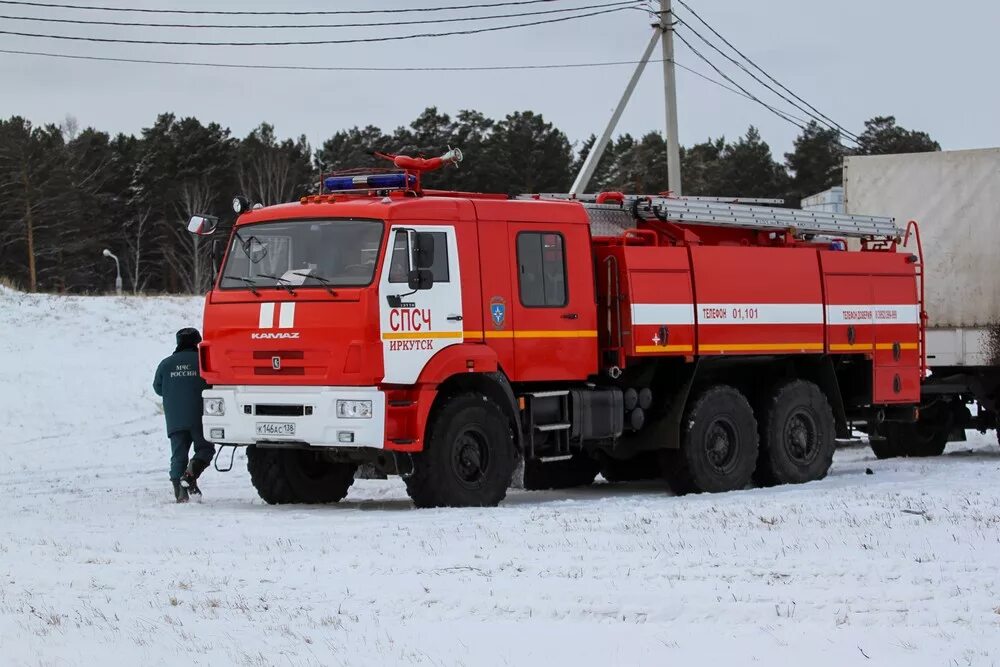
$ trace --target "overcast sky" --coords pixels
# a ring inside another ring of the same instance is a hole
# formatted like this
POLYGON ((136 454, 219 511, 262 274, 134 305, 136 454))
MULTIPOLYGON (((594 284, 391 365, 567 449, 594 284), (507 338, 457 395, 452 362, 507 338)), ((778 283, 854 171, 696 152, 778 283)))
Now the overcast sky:
MULTIPOLYGON (((23 115, 37 122, 58 122, 71 113, 83 125, 110 131, 137 132, 165 110, 223 124, 241 137, 262 121, 274 123, 280 136, 306 134, 315 147, 339 128, 372 123, 390 130, 413 119, 424 107, 435 106, 447 113, 474 108, 494 118, 522 108, 538 111, 577 141, 602 130, 634 66, 547 71, 375 74, 229 70, 62 60, 0 53, 0 116, 23 115)), ((995 73, 1000 47, 1000 3, 995 0, 844 0, 834 3, 811 0, 688 0, 689 4, 750 57, 811 104, 857 134, 874 114, 894 114, 904 127, 926 130, 948 150, 1000 145, 1000 90, 995 73)), ((0 48, 107 56, 244 63, 397 66, 437 66, 598 62, 638 59, 650 35, 648 16, 633 10, 563 23, 482 34, 373 44, 275 47, 214 47, 99 44, 0 35, 0 48)), ((777 156, 789 149, 798 129, 761 107, 683 71, 678 71, 680 139, 686 145, 712 137, 741 135, 750 124, 756 125, 777 156)), ((352 29, 233 30, 74 26, 0 19, 0 30, 136 38, 185 40, 324 39, 449 30, 469 24, 352 29)), ((93 0, 103 6, 185 9, 310 9, 391 8, 472 3, 449 0, 303 1, 253 0, 93 0)), ((392 17, 229 17, 165 16, 35 8, 0 4, 0 15, 214 23, 326 23, 386 20, 392 17)), ((664 127, 662 67, 656 62, 648 68, 617 131, 637 134, 664 127)), ((564 0, 492 11, 502 13, 599 4, 597 0, 564 0)), ((679 43, 676 61, 718 79, 717 74, 679 43)), ((470 15, 466 12, 399 15, 409 19, 470 15)), ((744 76, 737 80, 764 96, 759 86, 744 76)), ((704 53, 723 63, 717 53, 700 44, 704 53)))

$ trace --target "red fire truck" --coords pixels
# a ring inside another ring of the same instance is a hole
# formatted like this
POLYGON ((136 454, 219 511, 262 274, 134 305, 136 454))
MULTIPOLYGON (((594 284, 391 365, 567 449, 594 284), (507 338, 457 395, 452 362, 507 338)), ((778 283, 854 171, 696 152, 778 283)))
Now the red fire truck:
MULTIPOLYGON (((325 177, 320 193, 293 203, 259 208, 236 198, 237 216, 215 286, 206 299, 200 370, 211 388, 203 393, 206 437, 222 445, 247 446, 249 473, 261 497, 269 503, 318 503, 342 500, 362 463, 401 477, 416 506, 490 506, 502 501, 517 469, 526 488, 556 488, 590 484, 600 471, 609 481, 663 477, 676 492, 712 492, 821 479, 828 472, 837 438, 849 438, 852 426, 914 422, 924 370, 920 264, 891 218, 815 213, 707 198, 531 195, 523 197, 423 190, 420 173, 462 159, 459 151, 430 160, 393 155, 394 169, 325 177)), ((189 228, 200 235, 214 232, 219 220, 197 215, 189 228)))

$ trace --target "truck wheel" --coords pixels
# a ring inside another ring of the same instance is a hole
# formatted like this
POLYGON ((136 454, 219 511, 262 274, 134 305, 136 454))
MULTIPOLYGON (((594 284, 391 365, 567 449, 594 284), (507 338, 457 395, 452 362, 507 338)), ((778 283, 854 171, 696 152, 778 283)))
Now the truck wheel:
POLYGON ((535 460, 525 462, 523 489, 528 490, 536 490, 559 489, 588 486, 592 484, 598 472, 599 467, 596 461, 585 455, 578 454, 569 459, 551 462, 543 462, 535 460))
POLYGON ((685 416, 680 448, 662 453, 664 475, 675 493, 721 492, 744 489, 751 480, 758 453, 758 441, 757 424, 747 399, 737 389, 724 385, 717 385, 705 391, 690 405, 685 416))
POLYGON ((885 425, 884 429, 887 442, 899 456, 922 457, 940 456, 946 447, 949 435, 949 427, 930 423, 908 423, 890 423, 885 425))
POLYGON ((881 435, 869 435, 869 441, 870 447, 877 459, 882 460, 898 457, 902 455, 898 448, 898 442, 890 439, 881 435))
POLYGON ((323 460, 321 453, 299 450, 283 450, 250 446, 247 450, 247 467, 253 484, 261 498, 270 504, 323 504, 337 502, 345 497, 354 480, 356 466, 348 463, 335 463, 323 460))
POLYGON ((417 507, 461 507, 496 506, 505 496, 513 474, 515 459, 512 437, 508 420, 498 405, 481 394, 467 393, 450 398, 436 413, 429 428, 424 451, 413 456, 413 473, 405 479, 407 491, 417 507))
POLYGON ((796 380, 783 385, 774 394, 764 412, 760 425, 761 444, 754 478, 760 485, 796 484, 822 479, 830 468, 835 448, 835 420, 828 400, 818 386, 811 382, 796 380))
POLYGON ((600 469, 602 476, 609 482, 613 483, 657 479, 662 477, 662 473, 659 452, 643 452, 630 459, 624 460, 608 459, 603 462, 600 469))

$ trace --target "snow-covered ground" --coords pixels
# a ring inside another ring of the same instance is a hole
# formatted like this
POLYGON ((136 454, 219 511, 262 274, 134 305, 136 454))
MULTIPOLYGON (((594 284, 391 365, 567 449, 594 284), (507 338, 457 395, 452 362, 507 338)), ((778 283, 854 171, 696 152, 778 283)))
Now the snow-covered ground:
POLYGON ((200 322, 201 300, 31 297, 0 291, 0 663, 23 665, 243 664, 250 665, 483 665, 780 664, 789 659, 815 665, 983 665, 1000 663, 1000 451, 992 434, 952 445, 941 459, 876 461, 865 447, 840 450, 829 479, 805 486, 675 498, 653 483, 596 486, 571 492, 512 492, 501 508, 476 510, 413 510, 399 481, 358 481, 346 501, 336 506, 270 507, 258 500, 239 457, 232 473, 206 472, 204 505, 174 505, 166 478, 167 444, 150 380, 157 361, 172 350, 174 330, 200 322))

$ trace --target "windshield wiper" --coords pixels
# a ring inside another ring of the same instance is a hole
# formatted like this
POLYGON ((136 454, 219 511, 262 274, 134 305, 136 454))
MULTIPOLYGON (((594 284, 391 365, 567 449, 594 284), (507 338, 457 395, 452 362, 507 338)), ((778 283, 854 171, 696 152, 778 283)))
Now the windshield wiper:
POLYGON ((327 279, 317 274, 296 272, 292 274, 306 278, 312 278, 321 283, 326 289, 331 296, 337 296, 336 291, 332 289, 332 283, 327 279))
POLYGON ((290 295, 295 296, 297 294, 292 286, 292 282, 287 279, 279 276, 260 273, 262 274, 256 274, 261 277, 268 278, 276 281, 276 286, 286 290, 290 295))
POLYGON ((248 285, 249 289, 255 296, 260 296, 259 292, 255 288, 256 282, 250 279, 238 276, 231 276, 227 275, 223 276, 223 280, 229 279, 230 280, 236 280, 241 281, 248 285))

